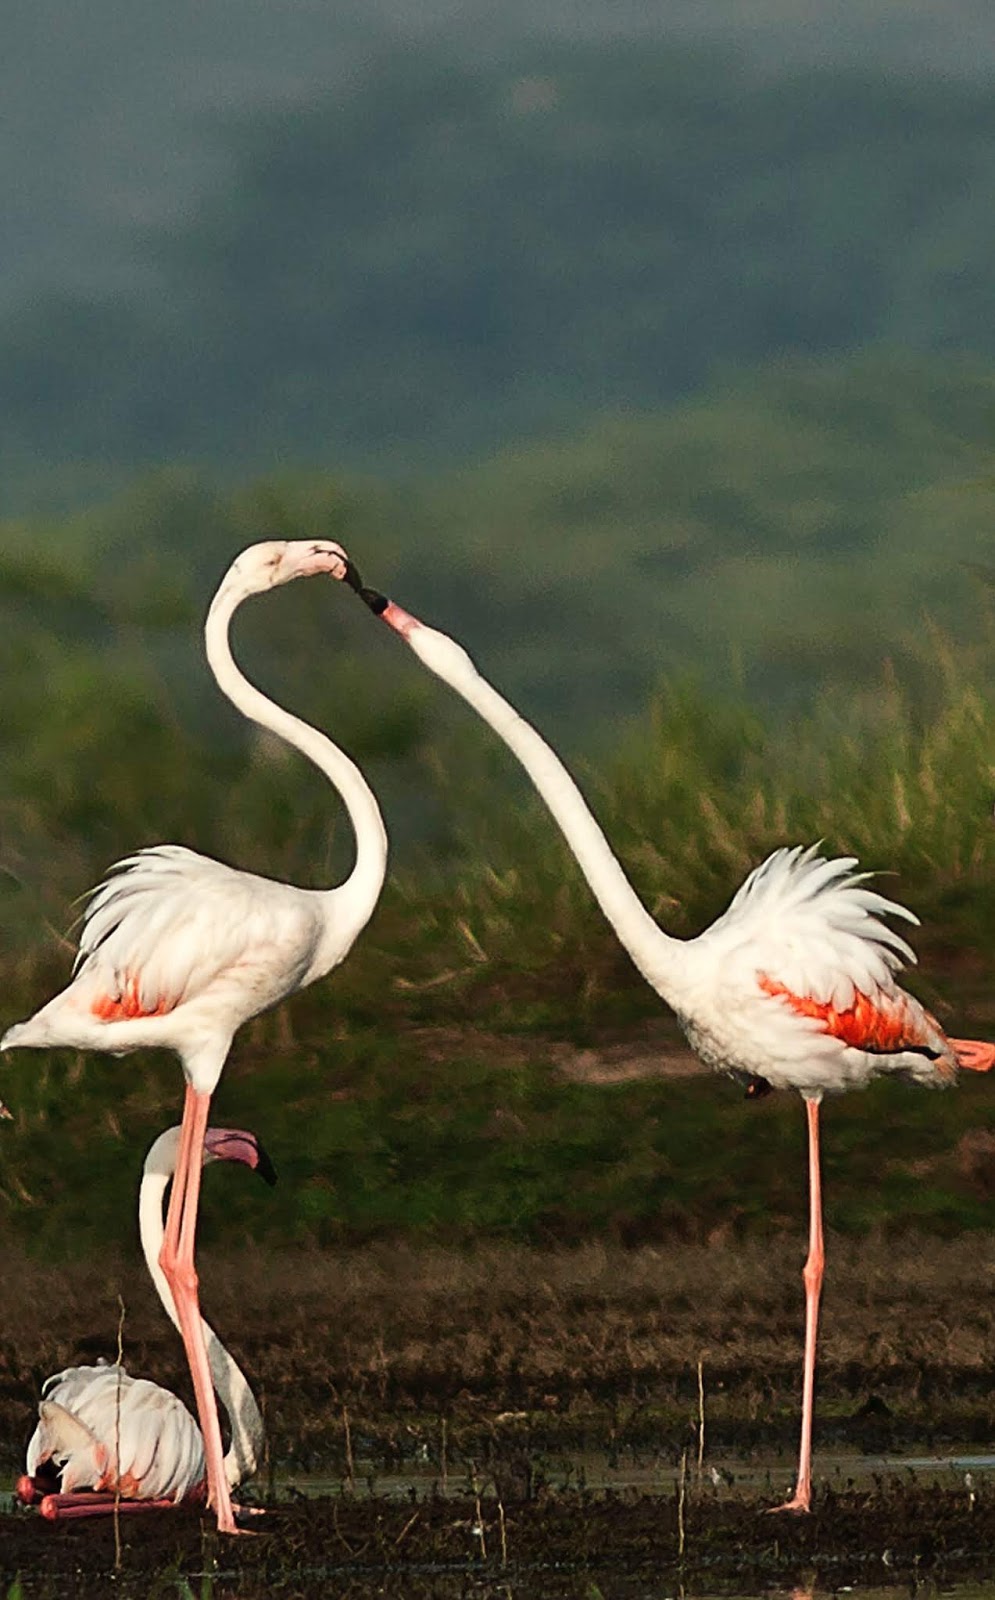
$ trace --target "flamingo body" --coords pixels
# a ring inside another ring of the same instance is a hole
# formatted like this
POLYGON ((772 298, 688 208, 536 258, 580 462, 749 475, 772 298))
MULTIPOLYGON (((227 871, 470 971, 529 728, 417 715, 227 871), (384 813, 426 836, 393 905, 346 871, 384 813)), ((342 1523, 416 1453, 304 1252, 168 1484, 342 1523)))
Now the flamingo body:
MULTIPOLYGON (((120 1500, 162 1507, 205 1497, 208 1482, 202 1432, 184 1403, 170 1391, 148 1379, 132 1377, 121 1365, 102 1362, 95 1365, 70 1367, 48 1378, 43 1386, 38 1422, 27 1447, 25 1476, 18 1483, 18 1496, 29 1505, 39 1499, 42 1514, 51 1519, 104 1514, 120 1500), (58 1493, 48 1492, 57 1483, 58 1493)), ((215 1384, 231 1423, 231 1444, 223 1462, 226 1480, 231 1488, 255 1472, 263 1445, 262 1418, 245 1376, 208 1323, 201 1323, 215 1384)), ((163 1237, 163 1199, 177 1162, 181 1130, 176 1126, 159 1135, 146 1156, 139 1193, 139 1224, 143 1253, 155 1287, 170 1319, 178 1326, 177 1310, 158 1259, 163 1237)), ((234 1160, 257 1170, 271 1183, 274 1177, 270 1161, 253 1135, 237 1130, 209 1128, 205 1139, 202 1161, 234 1160)))
POLYGON ((212 1387, 210 1356, 199 1313, 194 1253, 202 1151, 210 1102, 238 1026, 324 974, 344 958, 376 907, 386 871, 387 838, 377 801, 358 768, 330 739, 269 699, 243 676, 232 655, 228 628, 243 601, 293 580, 323 574, 347 580, 349 561, 337 543, 318 541, 270 541, 247 548, 234 560, 211 601, 204 632, 207 661, 220 688, 244 716, 296 748, 325 774, 344 800, 356 836, 356 859, 346 882, 328 890, 306 890, 235 869, 177 845, 160 845, 125 858, 93 892, 87 907, 72 982, 29 1019, 6 1030, 0 1048, 67 1046, 121 1054, 148 1046, 171 1048, 179 1055, 187 1085, 173 1191, 161 1254, 187 1351, 205 1445, 209 1502, 217 1511, 219 1531, 237 1532, 224 1473, 220 1429, 212 1387))
POLYGON ((346 888, 309 891, 231 867, 180 846, 166 845, 145 849, 114 865, 106 879, 93 890, 86 906, 72 982, 26 1022, 12 1027, 3 1038, 3 1048, 64 1046, 123 1054, 149 1045, 170 1048, 181 1054, 194 1089, 211 1092, 236 1030, 244 1022, 322 976, 344 959, 369 915, 346 888))
POLYGON ((865 1085, 876 1076, 894 1072, 935 1088, 955 1083, 959 1067, 989 1071, 995 1063, 995 1046, 976 1041, 948 1039, 932 1016, 895 981, 903 964, 916 960, 911 948, 884 918, 918 921, 907 909, 869 889, 854 857, 824 860, 813 846, 778 849, 749 874, 724 913, 698 937, 683 942, 666 933, 643 907, 573 779, 551 747, 482 676, 463 646, 362 583, 350 563, 342 577, 430 670, 465 699, 517 757, 553 815, 609 923, 640 972, 675 1012, 691 1045, 707 1065, 757 1086, 797 1089, 807 1103, 810 1208, 808 1257, 805 1264, 806 1327, 799 1468, 794 1495, 780 1510, 809 1511, 811 1496, 811 1440, 818 1313, 824 1264, 818 1110, 823 1094, 865 1085))
POLYGON ((898 970, 916 958, 905 940, 882 920, 887 915, 917 921, 908 910, 868 888, 854 858, 822 859, 815 847, 777 850, 749 875, 727 909, 707 930, 684 945, 673 1005, 689 1042, 707 1065, 736 1077, 762 1078, 774 1088, 793 1088, 808 1096, 860 1087, 883 1073, 897 1073, 938 1088, 955 1082, 958 1068, 956 1052, 930 1014, 895 981, 898 970))
POLYGON ((186 1406, 172 1393, 150 1380, 132 1377, 118 1364, 72 1367, 50 1377, 43 1387, 38 1423, 27 1448, 26 1473, 32 1480, 49 1462, 57 1473, 62 1493, 72 1493, 81 1489, 118 1494, 125 1499, 168 1499, 177 1504, 205 1485, 205 1466, 201 1431, 186 1406))

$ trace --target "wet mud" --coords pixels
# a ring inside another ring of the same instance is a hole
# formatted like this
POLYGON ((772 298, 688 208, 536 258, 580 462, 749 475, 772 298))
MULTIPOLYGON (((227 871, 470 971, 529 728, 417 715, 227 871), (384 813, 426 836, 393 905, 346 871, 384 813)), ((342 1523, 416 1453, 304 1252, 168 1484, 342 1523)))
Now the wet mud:
POLYGON ((811 1515, 769 1514, 759 1500, 713 1489, 666 1495, 545 1493, 528 1502, 415 1495, 399 1500, 348 1494, 311 1499, 270 1509, 261 1534, 220 1540, 205 1516, 190 1510, 123 1520, 118 1570, 111 1524, 46 1525, 29 1514, 0 1516, 0 1574, 10 1583, 19 1571, 28 1595, 76 1597, 106 1594, 151 1596, 206 1591, 216 1600, 325 1595, 363 1600, 376 1595, 445 1600, 463 1596, 623 1600, 685 1592, 757 1594, 771 1590, 886 1586, 949 1585, 991 1577, 995 1547, 995 1494, 898 1483, 863 1493, 822 1491, 811 1515))
MULTIPOLYGON (((253 1380, 266 1420, 269 1456, 251 1491, 267 1509, 263 1532, 220 1542, 204 1514, 189 1510, 122 1519, 120 1572, 110 1522, 49 1526, 30 1511, 0 1513, 0 1597, 20 1573, 24 1596, 171 1596, 247 1600, 269 1595, 537 1600, 661 1600, 664 1595, 737 1593, 986 1580, 995 1570, 995 1469, 929 1466, 883 1469, 881 1457, 986 1454, 995 1449, 995 1298, 978 1287, 995 1280, 995 1237, 955 1241, 832 1241, 833 1281, 827 1280, 816 1406, 815 1509, 810 1517, 765 1514, 789 1493, 797 1444, 802 1325, 798 1243, 649 1249, 445 1252, 378 1247, 360 1253, 254 1257, 249 1274, 207 1255, 203 1268, 210 1314, 253 1380)), ((70 1362, 115 1354, 122 1295, 127 1364, 189 1397, 180 1346, 147 1288, 127 1267, 49 1269, 9 1260, 7 1331, 0 1343, 0 1468, 9 1486, 20 1469, 43 1377, 70 1362)))

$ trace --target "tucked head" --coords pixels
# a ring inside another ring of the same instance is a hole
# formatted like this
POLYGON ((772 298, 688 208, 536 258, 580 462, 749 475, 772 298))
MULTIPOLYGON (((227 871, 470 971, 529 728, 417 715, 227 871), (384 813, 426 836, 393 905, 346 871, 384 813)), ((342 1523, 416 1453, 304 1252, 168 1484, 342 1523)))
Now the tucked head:
POLYGON ((276 1183, 276 1172, 268 1153, 254 1134, 247 1131, 209 1127, 206 1131, 204 1160, 205 1164, 211 1161, 237 1161, 257 1172, 270 1186, 276 1183))
MULTIPOLYGON (((253 1133, 243 1130, 209 1127, 205 1133, 204 1150, 204 1165, 217 1161, 234 1161, 247 1166, 271 1185, 276 1182, 276 1172, 265 1148, 253 1133)), ((157 1172, 170 1177, 175 1168, 179 1150, 181 1129, 174 1125, 160 1134, 149 1149, 145 1162, 145 1173, 157 1172)))

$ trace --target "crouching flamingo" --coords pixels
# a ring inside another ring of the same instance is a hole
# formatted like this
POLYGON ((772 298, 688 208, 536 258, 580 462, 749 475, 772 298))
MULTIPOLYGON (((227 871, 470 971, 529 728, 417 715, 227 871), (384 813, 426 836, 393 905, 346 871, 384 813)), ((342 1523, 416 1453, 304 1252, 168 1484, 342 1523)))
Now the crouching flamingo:
POLYGON ((607 919, 639 971, 674 1011, 693 1049, 708 1066, 746 1082, 752 1092, 794 1087, 806 1102, 809 1162, 809 1249, 804 1271, 806 1318, 801 1437, 795 1492, 778 1511, 808 1512, 811 1504, 811 1442, 818 1315, 824 1264, 819 1147, 819 1107, 824 1094, 860 1087, 881 1074, 898 1074, 927 1086, 944 1088, 956 1082, 959 1068, 988 1072, 995 1063, 995 1045, 947 1037, 931 1014, 895 980, 904 963, 916 961, 909 944, 881 918, 891 916, 918 923, 911 911, 869 889, 854 857, 823 859, 815 846, 778 849, 748 875, 723 914, 701 934, 685 942, 666 933, 642 905, 574 781, 554 751, 480 673, 463 647, 364 584, 349 560, 340 575, 433 673, 463 697, 517 757, 552 813, 607 919))
MULTIPOLYGON (((181 1399, 152 1381, 131 1376, 120 1364, 69 1367, 49 1378, 43 1388, 38 1422, 27 1448, 26 1470, 15 1490, 23 1504, 37 1504, 42 1516, 52 1521, 101 1515, 163 1509, 206 1498, 206 1469, 202 1433, 181 1399)), ((245 1375, 207 1321, 200 1321, 214 1385, 230 1420, 231 1443, 223 1462, 226 1482, 231 1489, 255 1473, 264 1441, 261 1415, 245 1375)), ((164 1234, 162 1207, 166 1189, 174 1173, 180 1146, 180 1127, 172 1127, 157 1138, 146 1156, 139 1193, 139 1226, 143 1255, 169 1319, 179 1328, 174 1301, 158 1260, 164 1234)), ((257 1171, 269 1182, 276 1181, 271 1162, 254 1134, 208 1127, 202 1162, 237 1161, 257 1171)))

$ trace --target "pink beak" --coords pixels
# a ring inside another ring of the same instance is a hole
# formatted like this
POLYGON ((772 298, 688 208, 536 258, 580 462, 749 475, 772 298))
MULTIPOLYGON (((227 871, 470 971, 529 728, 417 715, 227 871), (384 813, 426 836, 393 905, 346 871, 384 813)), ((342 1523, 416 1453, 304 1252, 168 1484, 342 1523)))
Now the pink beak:
POLYGON ((205 1151, 216 1160, 238 1161, 257 1172, 270 1185, 276 1183, 276 1172, 271 1160, 261 1143, 253 1133, 247 1131, 209 1127, 205 1134, 205 1151))

